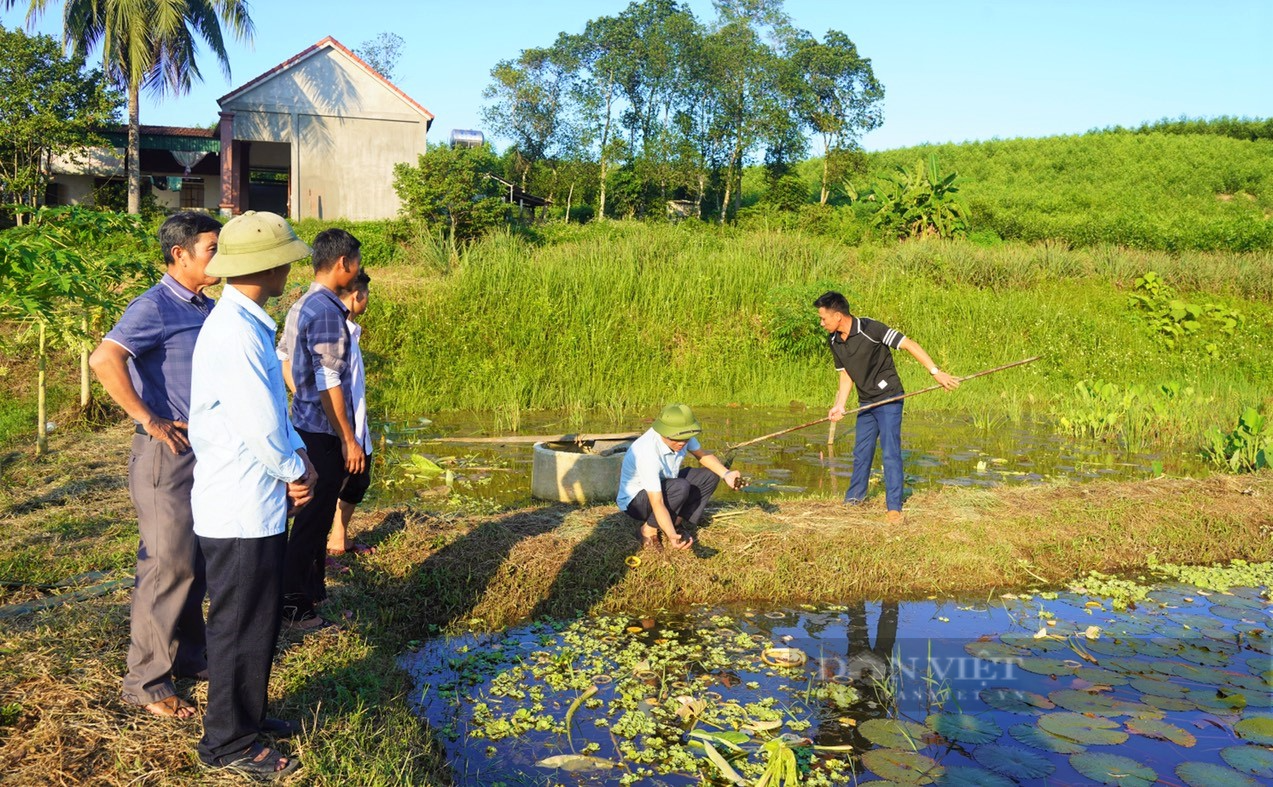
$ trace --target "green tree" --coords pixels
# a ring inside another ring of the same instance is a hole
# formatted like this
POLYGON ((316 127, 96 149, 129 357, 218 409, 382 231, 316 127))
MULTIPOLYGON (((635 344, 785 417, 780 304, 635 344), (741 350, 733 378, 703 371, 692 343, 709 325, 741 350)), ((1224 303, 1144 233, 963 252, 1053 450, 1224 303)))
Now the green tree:
POLYGON ((118 316, 133 293, 154 280, 158 271, 146 261, 155 258, 149 233, 137 217, 113 214, 77 207, 60 207, 35 211, 31 223, 0 233, 0 319, 10 320, 37 332, 37 456, 47 451, 46 373, 49 341, 80 351, 81 360, 81 408, 89 407, 87 353, 94 326, 118 316))
POLYGON ((429 226, 440 231, 449 246, 452 262, 458 259, 459 244, 475 239, 502 221, 505 212, 500 182, 492 178, 500 165, 489 147, 455 148, 441 144, 430 147, 426 153, 419 155, 416 166, 401 163, 394 166, 394 188, 402 203, 402 211, 407 217, 425 221, 429 226))
POLYGON ((699 86, 703 95, 711 94, 715 111, 710 131, 719 141, 724 153, 723 194, 719 221, 725 224, 736 200, 743 168, 749 156, 773 126, 789 123, 778 92, 778 53, 773 46, 791 31, 789 20, 782 10, 780 0, 716 0, 720 18, 715 28, 705 39, 706 68, 699 76, 708 80, 699 86))
POLYGON ((518 59, 501 61, 491 70, 492 82, 483 92, 483 97, 491 102, 482 109, 483 119, 495 134, 512 139, 518 152, 519 176, 525 189, 530 169, 538 163, 555 157, 568 133, 566 106, 576 64, 570 47, 558 46, 551 48, 524 49, 518 59))
MULTIPOLYGON (((140 123, 139 98, 143 87, 156 96, 187 94, 194 80, 202 78, 196 60, 197 43, 202 41, 217 59, 227 79, 231 73, 223 36, 223 25, 238 38, 250 42, 253 29, 246 0, 65 0, 63 10, 63 44, 71 53, 84 56, 101 45, 103 69, 109 79, 127 92, 128 114, 127 164, 128 168, 128 213, 140 212, 141 198, 139 127, 140 123)), ((42 14, 52 0, 30 0, 28 22, 42 14)))
POLYGON ((364 42, 354 51, 356 55, 388 80, 392 80, 405 42, 402 37, 392 32, 382 32, 374 38, 364 42))
POLYGON ((806 34, 795 39, 791 55, 799 75, 798 84, 805 86, 799 97, 800 115, 809 128, 821 137, 823 148, 823 165, 820 204, 826 204, 830 195, 830 184, 842 179, 851 160, 851 152, 859 148, 860 135, 879 127, 882 122, 881 103, 885 90, 875 77, 869 60, 860 56, 854 43, 841 31, 829 30, 821 43, 806 34))
MULTIPOLYGON (((48 162, 51 157, 74 158, 92 144, 105 144, 92 130, 116 119, 118 96, 103 85, 100 71, 85 71, 83 55, 66 57, 52 37, 44 35, 34 36, 0 26, 0 202, 9 202, 34 208, 42 201, 49 178, 48 162)), ((25 214, 19 211, 16 216, 20 222, 25 214)))

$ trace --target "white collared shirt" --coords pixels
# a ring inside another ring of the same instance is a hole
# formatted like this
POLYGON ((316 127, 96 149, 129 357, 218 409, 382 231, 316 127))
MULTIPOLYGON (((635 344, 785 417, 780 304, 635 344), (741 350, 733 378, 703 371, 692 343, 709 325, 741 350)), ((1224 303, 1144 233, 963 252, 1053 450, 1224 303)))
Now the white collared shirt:
POLYGON ((697 438, 691 438, 679 451, 673 451, 654 429, 650 428, 633 443, 626 453, 622 465, 617 503, 620 510, 626 510, 631 502, 641 491, 662 492, 661 479, 676 478, 687 452, 701 450, 697 438))
POLYGON ((281 367, 274 350, 276 324, 260 306, 227 283, 221 299, 206 320, 193 349, 189 438, 196 457, 191 503, 196 535, 211 538, 260 538, 285 533, 288 503, 285 483, 301 478, 306 468, 296 452, 305 446, 288 419, 286 393, 281 367))
POLYGON ((349 372, 351 397, 353 401, 354 417, 353 425, 356 438, 367 455, 372 454, 372 446, 367 419, 366 382, 364 363, 360 347, 361 327, 357 322, 346 320, 350 335, 349 372))

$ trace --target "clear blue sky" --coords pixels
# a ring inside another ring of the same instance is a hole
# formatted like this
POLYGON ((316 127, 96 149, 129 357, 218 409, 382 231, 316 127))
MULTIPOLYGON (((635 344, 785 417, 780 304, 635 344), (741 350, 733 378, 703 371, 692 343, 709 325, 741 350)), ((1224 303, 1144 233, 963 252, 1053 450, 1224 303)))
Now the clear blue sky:
MULTIPOLYGON (((863 139, 868 150, 879 150, 921 143, 1070 134, 1115 124, 1131 126, 1165 117, 1272 116, 1273 108, 1273 0, 914 0, 905 4, 875 0, 787 0, 784 7, 796 24, 820 37, 829 29, 844 30, 870 60, 886 91, 883 126, 863 139)), ((406 40, 395 83, 436 115, 429 139, 444 142, 454 128, 480 128, 481 94, 493 65, 525 48, 550 44, 559 32, 580 32, 588 19, 620 12, 629 0, 340 0, 256 0, 250 4, 257 31, 254 45, 230 44, 232 79, 226 80, 212 59, 200 58, 205 80, 188 96, 156 103, 143 97, 142 123, 204 126, 217 120, 217 98, 330 34, 352 49, 387 30, 406 40)), ((60 37, 61 6, 56 2, 36 29, 60 37)), ((688 0, 700 22, 716 18, 710 0, 688 0)), ((21 26, 26 0, 18 0, 18 7, 0 15, 7 27, 21 26)))

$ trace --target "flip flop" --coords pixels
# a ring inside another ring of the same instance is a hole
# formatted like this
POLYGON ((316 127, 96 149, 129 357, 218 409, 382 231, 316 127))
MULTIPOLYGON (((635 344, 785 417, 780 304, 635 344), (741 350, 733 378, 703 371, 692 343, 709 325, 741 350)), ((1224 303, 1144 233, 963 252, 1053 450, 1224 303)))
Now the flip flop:
POLYGON ((326 558, 325 564, 327 571, 334 575, 343 575, 351 573, 351 569, 341 563, 333 557, 330 556, 326 558))
POLYGON ((305 613, 299 618, 292 621, 288 624, 290 628, 304 633, 308 633, 320 631, 328 629, 335 631, 340 631, 340 626, 336 623, 322 617, 311 611, 305 613))
POLYGON ((207 768, 222 769, 240 774, 254 781, 272 781, 280 779, 296 770, 300 765, 299 758, 294 755, 285 755, 275 749, 265 747, 259 743, 255 743, 239 756, 230 755, 233 759, 224 758, 217 763, 203 763, 207 768), (285 758, 287 762, 280 767, 280 764, 285 758))
POLYGON ((347 551, 359 556, 372 554, 376 551, 374 547, 361 542, 354 542, 352 546, 347 549, 347 551))

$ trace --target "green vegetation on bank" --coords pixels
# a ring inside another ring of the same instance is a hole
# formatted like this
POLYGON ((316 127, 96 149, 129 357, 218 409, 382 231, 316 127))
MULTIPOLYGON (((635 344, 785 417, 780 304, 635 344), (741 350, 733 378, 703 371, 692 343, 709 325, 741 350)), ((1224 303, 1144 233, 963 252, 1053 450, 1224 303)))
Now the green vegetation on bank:
MULTIPOLYGON (((615 223, 555 230, 552 242, 535 245, 507 234, 470 246, 456 269, 442 276, 390 264, 374 280, 377 299, 366 320, 374 409, 398 417, 452 409, 496 411, 513 428, 520 410, 564 408, 582 417, 599 408, 617 413, 677 399, 702 404, 776 405, 798 400, 816 408, 829 402, 836 382, 810 302, 828 288, 841 288, 859 313, 887 322, 922 343, 944 369, 968 373, 1033 355, 1044 356, 1038 364, 968 385, 955 394, 919 397, 909 405, 967 415, 1068 417, 1087 407, 1093 418, 1111 426, 1110 438, 1143 441, 1178 439, 1199 445, 1207 429, 1229 428, 1246 407, 1267 405, 1273 370, 1273 259, 1268 254, 1148 253, 1113 249, 1069 250, 1048 244, 1003 244, 990 248, 959 241, 914 241, 896 245, 848 247, 827 238, 787 233, 615 223), (1128 301, 1136 279, 1150 270, 1186 298, 1241 315, 1241 323, 1226 332, 1208 323, 1168 347, 1144 312, 1128 301), (1082 396, 1080 383, 1141 387, 1143 407, 1082 396)), ((905 385, 912 390, 928 384, 927 374, 905 356, 898 360, 905 385)))
POLYGON ((1138 134, 1098 133, 1084 135, 923 146, 869 154, 869 174, 850 179, 864 188, 897 165, 909 166, 936 153, 944 170, 958 172, 961 195, 968 204, 973 237, 1034 241, 1051 240, 1074 246, 1118 245, 1137 249, 1246 251, 1273 247, 1273 139, 1242 140, 1220 135, 1154 133, 1138 134))

